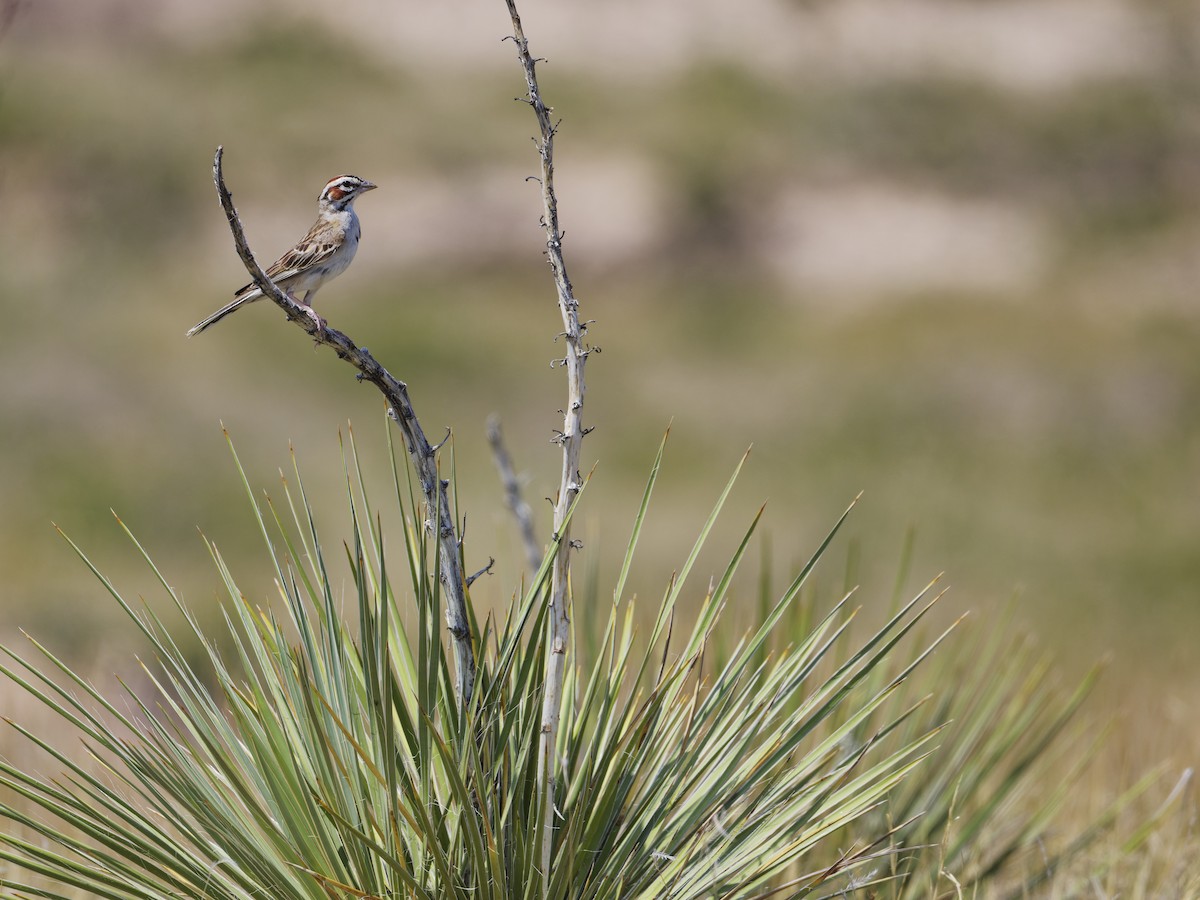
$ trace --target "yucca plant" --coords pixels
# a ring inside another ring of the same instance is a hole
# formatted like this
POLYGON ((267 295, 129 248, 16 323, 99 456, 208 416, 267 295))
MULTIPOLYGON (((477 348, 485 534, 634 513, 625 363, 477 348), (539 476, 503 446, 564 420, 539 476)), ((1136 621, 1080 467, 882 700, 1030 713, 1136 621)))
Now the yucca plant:
POLYGON ((934 728, 922 728, 897 742, 919 705, 893 702, 928 648, 882 679, 875 678, 931 604, 924 591, 841 657, 850 616, 841 602, 790 647, 765 651, 829 539, 720 666, 712 666, 710 646, 758 517, 685 628, 679 610, 693 564, 733 483, 727 485, 689 556, 657 605, 648 612, 623 596, 661 460, 661 448, 639 509, 598 650, 585 666, 570 667, 560 740, 552 870, 540 871, 542 812, 537 778, 548 561, 500 619, 473 623, 480 665, 477 694, 469 708, 459 709, 441 624, 437 553, 405 479, 393 467, 392 498, 404 523, 401 552, 393 559, 351 439, 346 456, 352 531, 345 546, 358 614, 343 622, 330 568, 298 470, 281 507, 254 505, 280 591, 276 609, 260 608, 242 595, 215 546, 211 550, 229 596, 223 641, 207 634, 157 569, 153 571, 206 651, 202 668, 189 662, 176 636, 96 574, 154 648, 153 698, 131 690, 123 701, 104 696, 43 646, 40 666, 7 649, 4 676, 78 728, 94 761, 80 761, 26 731, 66 772, 50 779, 0 763, 0 782, 19 799, 4 801, 0 856, 14 868, 0 880, 6 896, 145 898, 344 897, 712 897, 801 896, 891 850, 902 822, 869 824, 869 816, 933 746, 934 728), (829 837, 854 836, 831 851, 829 837))

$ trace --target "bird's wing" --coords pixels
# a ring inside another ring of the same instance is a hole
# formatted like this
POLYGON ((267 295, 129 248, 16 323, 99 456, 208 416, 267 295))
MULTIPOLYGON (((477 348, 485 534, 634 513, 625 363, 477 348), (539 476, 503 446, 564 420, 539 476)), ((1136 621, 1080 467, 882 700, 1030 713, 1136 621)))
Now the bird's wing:
MULTIPOLYGON (((318 221, 309 231, 304 238, 266 269, 265 273, 274 283, 282 282, 302 271, 312 268, 333 255, 343 242, 329 237, 318 237, 327 227, 326 223, 318 221)), ((235 291, 235 297, 258 289, 253 282, 235 291)))

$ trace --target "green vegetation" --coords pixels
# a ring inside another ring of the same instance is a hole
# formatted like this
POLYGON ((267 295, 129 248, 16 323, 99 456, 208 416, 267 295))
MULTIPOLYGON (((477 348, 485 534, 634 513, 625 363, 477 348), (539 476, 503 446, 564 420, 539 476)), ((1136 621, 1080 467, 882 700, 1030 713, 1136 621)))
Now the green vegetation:
MULTIPOLYGON (((145 687, 109 697, 40 644, 41 665, 8 650, 1 671, 11 686, 39 700, 90 748, 85 759, 15 722, 68 778, 45 778, 32 768, 0 763, 0 782, 12 799, 0 802, 0 857, 14 867, 0 877, 4 897, 212 898, 437 897, 737 897, 862 895, 927 898, 951 888, 989 897, 1048 883, 1057 890, 1102 876, 1113 862, 1087 863, 1082 857, 1120 814, 1117 805, 1077 834, 1050 831, 1090 753, 1059 740, 1090 685, 1065 700, 1047 683, 1047 667, 996 629, 931 662, 951 632, 924 639, 917 628, 936 599, 932 585, 901 605, 876 629, 851 628, 850 595, 819 613, 807 581, 838 527, 778 597, 762 594, 758 622, 735 642, 722 614, 740 603, 733 577, 751 543, 758 515, 691 618, 680 610, 694 564, 733 485, 731 480, 656 610, 624 595, 663 459, 660 447, 612 594, 574 597, 584 619, 599 623, 571 670, 558 753, 563 760, 552 870, 538 871, 541 814, 536 775, 550 556, 501 616, 473 623, 481 665, 473 704, 459 709, 444 640, 434 545, 393 458, 393 509, 370 486, 351 440, 345 473, 353 530, 345 546, 348 580, 324 546, 298 468, 280 503, 259 502, 241 473, 277 580, 279 614, 258 606, 240 589, 216 546, 210 548, 227 590, 225 637, 215 641, 147 556, 146 562, 204 653, 193 661, 174 632, 92 570, 154 650, 145 687), (382 526, 385 518, 403 533, 399 560, 382 526), (1071 773, 1053 791, 1041 791, 1041 779, 1056 770, 1071 773)), ((1136 849, 1152 831, 1143 827, 1124 849, 1136 849)))

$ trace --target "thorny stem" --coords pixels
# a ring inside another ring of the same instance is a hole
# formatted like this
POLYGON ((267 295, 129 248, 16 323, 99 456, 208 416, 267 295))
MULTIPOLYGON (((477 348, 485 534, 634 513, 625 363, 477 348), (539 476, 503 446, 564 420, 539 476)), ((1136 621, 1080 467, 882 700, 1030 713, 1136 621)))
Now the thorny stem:
POLYGON ((566 350, 563 360, 568 382, 568 402, 563 412, 563 425, 558 439, 562 446, 562 468, 560 486, 554 509, 554 537, 557 542, 552 566, 551 599, 539 763, 539 781, 542 791, 544 825, 541 856, 544 886, 549 882, 557 811, 553 802, 557 760, 555 751, 561 715, 563 685, 570 628, 569 611, 570 540, 568 512, 581 489, 580 458, 583 435, 582 411, 585 392, 584 369, 588 351, 584 345, 577 304, 563 257, 554 180, 553 149, 556 127, 551 118, 551 108, 544 103, 536 80, 536 61, 531 55, 514 0, 505 0, 513 24, 513 37, 528 89, 527 99, 538 121, 540 137, 536 142, 541 164, 540 183, 543 205, 542 223, 547 236, 547 258, 552 270, 562 322, 566 350))
POLYGON ((451 514, 446 483, 440 478, 435 450, 427 440, 408 395, 407 385, 393 376, 363 348, 359 347, 344 334, 327 326, 318 327, 307 309, 290 298, 267 277, 255 259, 246 240, 243 227, 224 181, 222 167, 223 147, 218 147, 214 158, 213 175, 219 198, 228 220, 238 254, 257 287, 285 311, 288 319, 303 328, 317 344, 330 347, 336 355, 359 370, 358 378, 374 384, 383 394, 389 405, 389 414, 401 429, 429 511, 428 528, 437 527, 440 546, 441 579, 446 598, 446 620, 453 642, 456 660, 456 684, 459 703, 464 708, 469 705, 474 688, 476 661, 467 611, 466 591, 454 518, 451 514))

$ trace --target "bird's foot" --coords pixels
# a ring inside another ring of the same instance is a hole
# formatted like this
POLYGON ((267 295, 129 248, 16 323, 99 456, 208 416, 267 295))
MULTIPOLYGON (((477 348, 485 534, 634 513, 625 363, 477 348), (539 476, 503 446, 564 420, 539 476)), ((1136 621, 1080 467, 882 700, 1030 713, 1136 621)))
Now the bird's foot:
POLYGON ((306 306, 305 309, 307 313, 314 325, 314 334, 325 331, 327 326, 327 321, 322 317, 311 307, 306 306))

